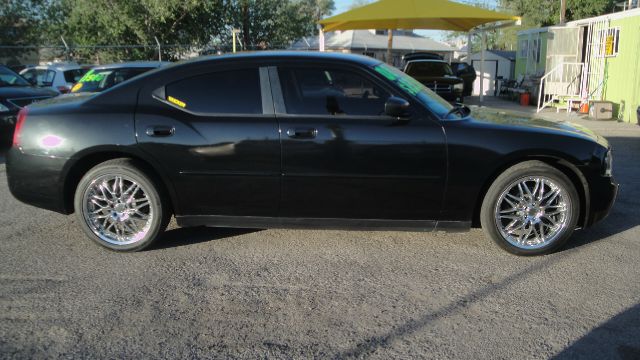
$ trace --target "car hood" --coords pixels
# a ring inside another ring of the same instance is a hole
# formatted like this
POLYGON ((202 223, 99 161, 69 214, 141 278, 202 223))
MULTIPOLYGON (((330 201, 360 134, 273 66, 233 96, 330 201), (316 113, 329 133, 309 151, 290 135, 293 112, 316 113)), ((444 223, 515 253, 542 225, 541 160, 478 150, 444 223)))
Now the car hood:
POLYGON ((497 111, 474 109, 472 111, 472 121, 499 126, 502 128, 511 128, 515 130, 526 131, 537 133, 550 133, 576 137, 592 141, 600 144, 608 148, 608 141, 603 137, 597 134, 591 130, 581 125, 565 121, 552 121, 524 114, 520 114, 497 111))
POLYGON ((0 88, 0 98, 10 99, 13 98, 20 98, 52 96, 56 96, 58 93, 50 89, 39 88, 35 87, 27 86, 5 86, 0 88))

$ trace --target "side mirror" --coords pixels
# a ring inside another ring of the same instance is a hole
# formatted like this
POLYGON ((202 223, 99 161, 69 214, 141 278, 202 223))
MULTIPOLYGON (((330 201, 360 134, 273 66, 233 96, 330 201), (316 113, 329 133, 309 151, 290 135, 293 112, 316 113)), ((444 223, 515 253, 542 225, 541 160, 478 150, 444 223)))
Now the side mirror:
POLYGON ((397 118, 403 118, 408 117, 410 104, 407 100, 398 97, 392 96, 386 101, 385 106, 385 114, 392 117, 397 118))

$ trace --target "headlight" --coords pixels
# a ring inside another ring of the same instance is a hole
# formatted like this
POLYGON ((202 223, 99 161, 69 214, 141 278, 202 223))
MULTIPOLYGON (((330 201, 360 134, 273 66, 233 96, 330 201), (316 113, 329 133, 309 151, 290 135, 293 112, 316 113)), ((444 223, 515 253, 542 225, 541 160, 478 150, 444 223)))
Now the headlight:
POLYGON ((463 83, 453 84, 453 89, 456 90, 462 91, 464 87, 464 84, 463 83))
POLYGON ((604 162, 604 175, 609 177, 612 176, 612 153, 610 148, 605 155, 604 162))
POLYGON ((0 104, 0 113, 4 112, 8 112, 11 110, 8 107, 1 103, 0 104))

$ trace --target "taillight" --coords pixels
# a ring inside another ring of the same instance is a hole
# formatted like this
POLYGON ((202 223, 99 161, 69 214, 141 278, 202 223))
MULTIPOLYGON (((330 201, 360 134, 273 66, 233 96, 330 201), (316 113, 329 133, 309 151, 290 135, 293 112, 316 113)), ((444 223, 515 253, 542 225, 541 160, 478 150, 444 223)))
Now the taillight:
POLYGON ((15 127, 13 139, 13 147, 19 147, 20 145, 21 131, 25 121, 26 121, 28 109, 26 108, 22 108, 18 113, 17 117, 17 121, 15 127))
POLYGON ((65 94, 70 92, 71 88, 67 86, 58 86, 57 89, 61 94, 65 94))

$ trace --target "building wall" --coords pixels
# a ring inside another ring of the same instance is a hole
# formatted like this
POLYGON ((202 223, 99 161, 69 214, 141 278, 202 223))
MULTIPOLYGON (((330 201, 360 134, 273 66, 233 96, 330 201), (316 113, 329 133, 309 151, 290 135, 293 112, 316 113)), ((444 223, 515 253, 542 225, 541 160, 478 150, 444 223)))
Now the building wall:
POLYGON ((627 122, 637 122, 636 110, 640 104, 640 61, 637 60, 640 56, 640 16, 635 16, 624 18, 611 20, 610 27, 620 27, 619 50, 617 56, 606 58, 605 77, 605 83, 603 91, 604 99, 613 102, 615 108, 614 115, 620 119, 627 122))
POLYGON ((515 73, 516 80, 520 75, 529 76, 535 76, 544 75, 546 68, 547 43, 548 31, 545 29, 540 29, 540 32, 530 32, 518 35, 518 47, 516 56, 515 73), (540 42, 539 53, 534 60, 533 58, 534 52, 533 45, 535 39, 540 42), (527 56, 522 56, 522 40, 528 40, 528 52, 527 56))

